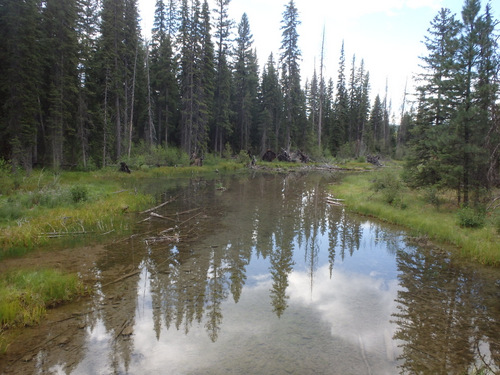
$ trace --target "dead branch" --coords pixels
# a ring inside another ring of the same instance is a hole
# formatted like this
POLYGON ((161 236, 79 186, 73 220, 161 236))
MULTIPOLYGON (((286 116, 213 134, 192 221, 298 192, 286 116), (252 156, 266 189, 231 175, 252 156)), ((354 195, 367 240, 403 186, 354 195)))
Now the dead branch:
POLYGON ((328 204, 341 207, 345 205, 341 203, 336 201, 329 200, 327 199, 326 201, 328 204))
POLYGON ((151 212, 168 204, 169 203, 173 202, 176 198, 177 197, 172 197, 172 198, 165 202, 159 205, 141 212, 139 213, 142 214, 143 214, 151 212))
POLYGON ((101 286, 104 287, 105 287, 123 280, 136 275, 143 271, 141 270, 137 270, 125 275, 124 275, 113 281, 107 283, 101 286))
POLYGON ((201 214, 202 213, 199 213, 195 215, 186 220, 179 224, 180 227, 182 225, 193 219, 201 214))
POLYGON ((195 208, 193 209, 181 212, 178 212, 175 214, 180 215, 181 215, 189 213, 203 209, 201 208, 195 208))
POLYGON ((177 221, 173 219, 165 216, 160 215, 154 212, 150 212, 150 216, 153 217, 162 219, 167 220, 169 220, 174 222, 177 221))

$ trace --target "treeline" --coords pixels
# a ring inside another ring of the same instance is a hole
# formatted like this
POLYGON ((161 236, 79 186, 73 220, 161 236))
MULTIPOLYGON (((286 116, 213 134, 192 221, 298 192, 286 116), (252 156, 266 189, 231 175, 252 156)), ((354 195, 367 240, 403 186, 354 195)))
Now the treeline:
POLYGON ((312 78, 303 86, 300 68, 301 51, 298 46, 299 13, 292 0, 285 5, 281 24, 282 40, 278 56, 270 55, 263 67, 259 67, 248 17, 244 13, 237 26, 228 16, 229 0, 215 0, 216 8, 211 10, 207 1, 193 0, 157 0, 151 40, 142 39, 136 0, 3 0, 0 6, 0 147, 0 157, 28 170, 35 166, 59 168, 69 166, 98 167, 128 159, 138 145, 143 150, 153 147, 178 147, 190 155, 197 154, 249 151, 256 156, 270 150, 297 148, 315 155, 341 153, 346 156, 358 156, 370 152, 390 153, 395 144, 394 128, 389 128, 389 99, 379 97, 370 105, 369 73, 363 63, 353 58, 350 72, 346 72, 345 52, 342 47, 336 84, 324 76, 322 55, 319 71, 310 72, 312 78))
POLYGON ((490 3, 482 10, 480 0, 466 0, 463 6, 460 20, 448 9, 442 9, 432 21, 425 42, 428 54, 422 58, 424 71, 420 76, 416 109, 403 116, 398 141, 411 144, 406 167, 407 181, 414 187, 429 187, 456 191, 458 203, 467 205, 472 201, 475 205, 494 187, 499 185, 500 132, 499 73, 500 67, 498 42, 498 22, 493 18, 490 3))
POLYGON ((422 58, 425 71, 419 78, 417 101, 405 100, 398 126, 390 123, 393 111, 387 94, 370 99, 370 75, 363 61, 354 57, 347 63, 342 44, 336 80, 325 77, 323 51, 318 65, 304 85, 301 75, 298 27, 300 23, 299 11, 292 0, 285 4, 280 27, 282 38, 278 56, 270 55, 263 66, 259 67, 249 20, 245 13, 237 25, 228 16, 229 0, 216 0, 212 10, 206 0, 157 0, 151 40, 142 39, 136 0, 2 0, 0 10, 0 157, 28 170, 34 166, 63 167, 67 166, 98 167, 129 158, 136 148, 146 151, 154 147, 178 147, 190 155, 238 153, 243 150, 261 156, 266 150, 299 149, 315 156, 324 155, 356 157, 372 154, 401 157, 410 155, 408 169, 411 182, 416 186, 429 185, 456 189, 464 202, 469 199, 469 192, 487 189, 498 182, 499 147, 497 21, 493 19, 490 4, 482 11, 480 1, 465 0, 461 22, 448 9, 442 9, 432 23, 425 41, 429 53, 422 58))

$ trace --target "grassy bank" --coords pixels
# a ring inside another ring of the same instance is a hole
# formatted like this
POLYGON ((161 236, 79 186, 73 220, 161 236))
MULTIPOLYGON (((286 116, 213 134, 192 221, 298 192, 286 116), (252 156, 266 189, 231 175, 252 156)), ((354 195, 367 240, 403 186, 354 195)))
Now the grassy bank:
POLYGON ((138 192, 133 186, 140 183, 141 179, 178 177, 208 174, 216 172, 223 173, 233 173, 245 166, 237 160, 225 160, 210 158, 204 166, 165 167, 131 166, 132 174, 117 172, 117 166, 90 172, 56 172, 41 170, 33 171, 29 174, 13 174, 0 170, 0 258, 22 255, 34 248, 39 248, 48 245, 55 246, 59 243, 89 234, 94 238, 111 232, 120 233, 129 229, 129 213, 140 210, 151 205, 153 197, 138 192))
POLYGON ((335 197, 344 199, 348 209, 352 211, 406 227, 416 236, 426 236, 431 239, 458 247, 461 255, 465 257, 486 265, 500 266, 500 257, 499 212, 476 212, 472 210, 458 209, 454 195, 444 192, 438 192, 434 190, 409 190, 400 179, 397 167, 396 171, 387 169, 369 173, 346 175, 341 184, 332 186, 332 193, 335 197))
POLYGON ((0 354, 8 349, 8 342, 3 336, 2 332, 9 328, 30 326, 38 324, 45 314, 47 308, 51 307, 72 299, 76 296, 85 294, 85 289, 83 285, 76 275, 66 275, 54 270, 18 270, 0 275, 0 354))

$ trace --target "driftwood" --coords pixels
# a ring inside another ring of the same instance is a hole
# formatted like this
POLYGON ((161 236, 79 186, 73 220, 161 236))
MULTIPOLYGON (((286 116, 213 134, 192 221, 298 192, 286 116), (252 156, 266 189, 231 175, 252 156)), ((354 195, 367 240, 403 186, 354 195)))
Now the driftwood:
POLYGON ((174 197, 166 201, 159 205, 151 208, 141 212, 139 213, 142 214, 148 213, 154 211, 170 203, 176 199, 176 197, 174 197))
POLYGON ((277 157, 279 161, 290 162, 292 161, 291 157, 287 151, 283 149, 282 150, 280 154, 279 153, 277 157))
POLYGON ((180 241, 180 237, 177 233, 172 236, 163 235, 154 237, 149 237, 144 240, 146 243, 153 242, 153 243, 158 242, 166 242, 173 243, 173 242, 177 243, 180 241))
POLYGON ((302 151, 298 150, 292 154, 292 160, 297 160, 301 162, 302 163, 308 163, 309 161, 309 156, 303 153, 302 151))
POLYGON ((382 166, 381 162, 380 161, 380 156, 378 155, 375 156, 371 155, 367 155, 366 158, 367 162, 368 162, 376 166, 382 166))

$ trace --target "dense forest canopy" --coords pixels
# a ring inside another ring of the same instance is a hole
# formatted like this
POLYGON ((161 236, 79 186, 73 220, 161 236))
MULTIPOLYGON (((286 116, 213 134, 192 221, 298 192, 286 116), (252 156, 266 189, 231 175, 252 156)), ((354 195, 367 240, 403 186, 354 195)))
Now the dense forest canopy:
POLYGON ((206 0, 156 0, 154 23, 149 41, 141 37, 137 0, 3 0, 0 6, 0 157, 10 162, 13 167, 29 170, 35 166, 92 168, 127 160, 135 150, 175 147, 192 154, 249 152, 261 156, 267 149, 280 150, 300 149, 315 156, 359 157, 374 153, 389 157, 408 157, 409 180, 416 186, 430 185, 455 189, 465 203, 471 195, 498 184, 500 138, 498 113, 499 75, 498 22, 493 17, 490 3, 483 7, 479 1, 466 0, 460 16, 442 8, 431 23, 425 41, 427 53, 422 59, 423 73, 419 75, 418 95, 415 100, 406 99, 396 125, 390 98, 370 95, 370 73, 362 58, 345 56, 342 43, 336 78, 325 77, 323 56, 324 40, 318 65, 313 72, 302 72, 298 28, 301 15, 293 0, 284 3, 280 27, 281 41, 278 55, 271 54, 260 67, 253 39, 251 21, 245 13, 237 22, 228 17, 229 0, 216 0, 214 9, 206 0))

